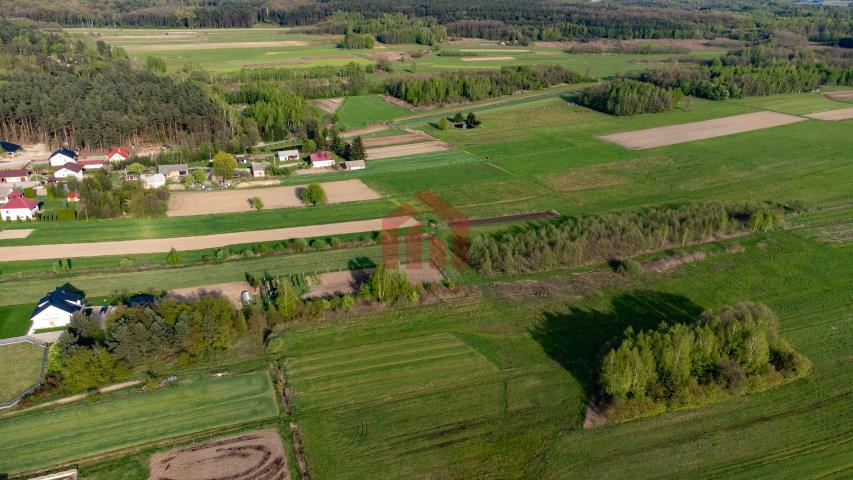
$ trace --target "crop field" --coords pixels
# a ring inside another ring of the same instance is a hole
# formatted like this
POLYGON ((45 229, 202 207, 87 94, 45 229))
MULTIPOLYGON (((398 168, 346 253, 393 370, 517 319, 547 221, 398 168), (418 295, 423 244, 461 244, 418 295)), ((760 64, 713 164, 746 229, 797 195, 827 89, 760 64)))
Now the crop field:
MULTIPOLYGON (((730 254, 708 246, 714 253, 702 261, 680 267, 674 273, 654 275, 634 286, 607 289, 585 300, 546 297, 513 301, 487 297, 453 305, 391 312, 342 325, 308 325, 288 330, 287 345, 283 352, 312 475, 317 478, 410 477, 482 477, 499 473, 514 477, 547 478, 611 478, 629 470, 638 478, 681 478, 703 476, 734 478, 843 477, 848 472, 853 402, 850 351, 853 346, 850 296, 843 293, 851 278, 846 265, 853 254, 850 243, 830 244, 811 238, 807 229, 800 228, 737 240, 746 251, 730 254), (693 318, 700 311, 741 300, 764 301, 780 315, 782 335, 815 363, 814 373, 807 379, 709 406, 591 430, 582 429, 585 394, 593 388, 601 348, 628 327, 651 328, 662 320, 675 322, 693 318)), ((832 216, 837 223, 853 213, 850 209, 832 216)))
POLYGON ((341 124, 345 130, 351 130, 364 127, 373 124, 385 122, 409 114, 410 112, 396 105, 391 104, 377 95, 359 96, 347 97, 337 112, 339 116, 341 124))
POLYGON ((803 115, 816 112, 833 110, 845 108, 850 106, 850 104, 828 98, 832 94, 828 94, 813 92, 808 93, 786 94, 768 96, 748 97, 738 99, 730 100, 730 102, 782 113, 794 115, 803 115))
POLYGON ((43 347, 27 342, 20 342, 6 345, 0 345, 0 364, 4 367, 0 372, 0 403, 11 400, 35 384, 39 379, 44 351, 43 347))
MULTIPOLYGON (((0 290, 0 295, 6 295, 11 303, 0 303, 0 335, 0 339, 26 335, 30 325, 30 315, 34 308, 34 303, 22 304, 13 304, 19 302, 14 300, 18 292, 17 288, 5 287, 0 290)), ((33 302, 39 300, 40 296, 32 298, 33 302)), ((42 296, 48 292, 43 292, 42 296)))
POLYGON ((134 394, 92 404, 74 404, 53 410, 37 410, 3 419, 0 428, 0 472, 12 472, 69 462, 106 452, 173 437, 278 416, 278 407, 270 376, 265 370, 254 373, 224 377, 216 380, 199 376, 181 380, 175 385, 148 393, 134 394), (12 445, 4 440, 11 438, 16 439, 12 445))

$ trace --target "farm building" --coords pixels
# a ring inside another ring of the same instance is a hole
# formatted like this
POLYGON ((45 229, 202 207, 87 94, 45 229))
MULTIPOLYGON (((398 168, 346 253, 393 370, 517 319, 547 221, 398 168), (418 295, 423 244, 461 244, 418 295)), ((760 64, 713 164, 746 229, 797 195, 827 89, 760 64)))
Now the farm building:
POLYGON ((248 158, 244 155, 236 155, 236 160, 238 164, 244 164, 249 163, 248 158))
POLYGON ((3 221, 24 220, 33 220, 39 211, 39 204, 38 200, 25 198, 17 195, 10 195, 9 200, 0 207, 0 217, 3 221))
POLYGON ((75 162, 82 167, 84 171, 86 171, 103 168, 105 164, 105 160, 95 159, 86 159, 88 160, 83 160, 75 162))
POLYGON ((311 154, 309 158, 312 168, 319 168, 330 167, 335 164, 335 160, 330 156, 328 152, 321 150, 311 154))
POLYGON ((351 171, 358 170, 362 170, 366 168, 366 162, 363 160, 354 160, 350 161, 344 161, 344 169, 351 171))
POLYGON ((64 164, 61 168, 54 172, 53 176, 58 179, 72 177, 82 180, 83 176, 83 167, 77 163, 72 162, 70 163, 64 164))
POLYGON ((67 283, 64 286, 58 287, 52 292, 40 299, 31 316, 32 325, 28 334, 32 334, 36 330, 49 328, 62 327, 68 325, 73 314, 83 309, 85 294, 67 283))
POLYGON ((300 153, 298 149, 290 149, 288 150, 283 150, 276 152, 276 159, 279 161, 296 161, 300 159, 300 153))
POLYGON ((166 177, 162 174, 159 173, 155 174, 144 174, 140 175, 140 180, 142 184, 144 189, 150 189, 159 188, 165 185, 166 181, 166 177))
POLYGON ((65 148, 59 148, 51 154, 49 158, 49 162, 51 166, 61 166, 67 163, 72 163, 76 161, 78 155, 75 151, 65 148))
POLYGON ((126 160, 131 155, 127 151, 120 147, 116 147, 106 153, 107 160, 110 162, 117 162, 126 160))
POLYGON ((70 202, 79 202, 80 200, 80 196, 79 192, 69 192, 67 196, 67 201, 70 202))
POLYGON ((265 177, 266 175, 265 173, 267 168, 269 167, 269 162, 252 162, 251 165, 252 177, 265 177))
POLYGON ((20 145, 9 142, 4 141, 0 141, 0 152, 5 153, 11 155, 18 152, 21 148, 20 145))
POLYGON ((0 183, 19 183, 28 181, 29 177, 29 172, 25 169, 16 169, 12 170, 0 170, 0 183))
POLYGON ((184 176, 188 174, 189 168, 187 164, 175 164, 171 165, 160 165, 158 168, 158 173, 169 179, 176 179, 184 176))

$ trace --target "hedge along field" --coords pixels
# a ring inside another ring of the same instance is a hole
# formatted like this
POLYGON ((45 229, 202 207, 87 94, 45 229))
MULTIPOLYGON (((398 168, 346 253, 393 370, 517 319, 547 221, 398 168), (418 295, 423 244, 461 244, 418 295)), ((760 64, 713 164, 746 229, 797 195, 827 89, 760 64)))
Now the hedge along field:
POLYGON ((266 370, 249 374, 229 376, 219 379, 197 376, 190 379, 179 379, 177 384, 148 393, 140 393, 95 403, 80 403, 52 410, 37 410, 0 420, 0 439, 15 439, 14 444, 0 443, 0 472, 12 472, 69 462, 111 451, 173 437, 277 416, 279 411, 271 379, 266 370))
POLYGON ((377 95, 365 95, 359 96, 346 97, 343 103, 337 112, 341 124, 345 130, 350 130, 372 124, 380 123, 398 118, 406 115, 411 112, 398 106, 387 102, 377 95))
MULTIPOLYGON (((801 200, 827 205, 841 203, 853 193, 853 170, 848 153, 853 147, 853 138, 846 134, 844 122, 806 121, 791 125, 643 151, 634 151, 596 139, 599 135, 722 117, 755 111, 754 107, 731 102, 712 102, 692 98, 671 112, 630 117, 615 117, 592 111, 553 97, 545 97, 505 106, 485 107, 477 113, 483 124, 474 130, 438 130, 425 123, 433 119, 421 119, 419 127, 445 141, 481 157, 506 173, 527 181, 548 197, 550 207, 566 213, 590 213, 666 202, 724 198, 730 200, 750 199, 801 200)), ((505 195, 509 212, 515 195, 505 195)))
MULTIPOLYGON (((305 325, 288 329, 283 351, 309 465, 316 478, 413 477, 436 478, 480 478, 500 474, 513 478, 612 478, 630 470, 638 478, 759 478, 818 477, 849 468, 850 423, 853 419, 853 360, 853 325, 850 321, 849 263, 853 258, 853 243, 828 244, 807 227, 735 240, 746 249, 741 253, 719 253, 668 274, 650 276, 620 289, 605 287, 601 294, 582 300, 549 297, 513 302, 490 297, 468 299, 453 306, 435 306, 354 318, 345 325, 305 325), (762 392, 695 409, 589 430, 582 429, 586 398, 595 388, 595 373, 607 344, 620 336, 626 327, 655 328, 660 321, 681 322, 693 320, 698 312, 743 300, 765 302, 780 316, 781 335, 816 364, 811 377, 762 392)), ((833 224, 845 223, 853 213, 848 207, 846 215, 833 215, 833 224)))

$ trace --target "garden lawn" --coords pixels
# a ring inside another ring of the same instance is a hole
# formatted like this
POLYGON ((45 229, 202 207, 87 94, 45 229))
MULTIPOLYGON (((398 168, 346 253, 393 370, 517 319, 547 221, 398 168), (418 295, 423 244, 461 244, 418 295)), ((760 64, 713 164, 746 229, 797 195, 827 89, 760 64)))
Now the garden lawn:
POLYGON ((44 354, 44 348, 27 342, 20 342, 7 345, 0 345, 0 403, 8 401, 27 390, 31 386, 35 385, 39 378, 44 354))
POLYGON ((197 376, 190 379, 181 379, 174 385, 148 393, 140 393, 91 404, 80 403, 52 410, 37 410, 0 420, 0 472, 12 472, 67 463, 106 452, 173 437, 278 416, 279 410, 271 379, 266 370, 253 373, 213 379, 208 376, 197 376))
POLYGON ((15 285, 4 285, 0 290, 0 296, 7 296, 8 301, 5 303, 0 302, 0 331, 0 339, 26 335, 30 327, 30 316, 35 306, 35 302, 48 292, 44 292, 39 296, 31 297, 32 303, 18 304, 14 304, 27 297, 19 297, 20 292, 15 285))
POLYGON ((346 97, 343 103, 337 112, 341 124, 345 130, 350 130, 366 126, 372 124, 380 123, 404 116, 410 113, 409 111, 387 102, 377 95, 358 96, 346 97))

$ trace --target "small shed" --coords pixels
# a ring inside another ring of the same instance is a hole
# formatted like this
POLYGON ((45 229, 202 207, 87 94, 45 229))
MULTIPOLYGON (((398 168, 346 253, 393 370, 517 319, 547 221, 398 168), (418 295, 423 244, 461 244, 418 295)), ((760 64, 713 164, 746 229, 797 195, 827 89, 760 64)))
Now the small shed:
POLYGON ((252 162, 251 165, 252 177, 266 177, 266 170, 269 166, 269 162, 252 162))
POLYGON ((358 170, 362 170, 366 168, 366 162, 363 160, 353 160, 349 161, 344 161, 344 169, 351 171, 358 170))

